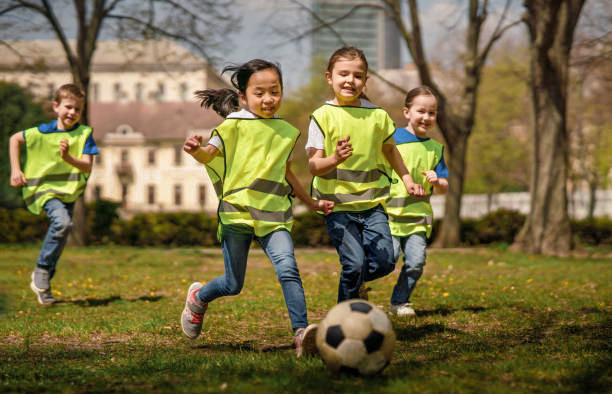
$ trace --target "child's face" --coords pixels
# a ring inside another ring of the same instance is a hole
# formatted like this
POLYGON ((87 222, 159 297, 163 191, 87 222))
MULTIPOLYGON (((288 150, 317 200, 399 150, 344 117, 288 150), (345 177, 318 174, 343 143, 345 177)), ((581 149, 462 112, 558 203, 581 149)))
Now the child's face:
POLYGON ((282 91, 281 82, 278 73, 272 68, 258 71, 250 76, 245 93, 240 95, 242 103, 247 107, 249 111, 261 118, 272 118, 280 107, 282 99, 282 91))
POLYGON ((83 101, 72 97, 64 97, 59 103, 55 101, 53 103, 53 109, 57 116, 57 128, 61 130, 67 130, 74 126, 80 119, 82 114, 83 106, 83 101))
POLYGON ((357 58, 351 59, 343 58, 339 58, 334 64, 331 72, 326 72, 326 78, 328 83, 333 89, 335 97, 333 101, 335 105, 354 105, 358 106, 360 104, 359 97, 365 85, 367 77, 365 64, 361 59, 357 58))
POLYGON ((435 125, 437 113, 437 101, 435 97, 431 95, 419 95, 414 98, 410 107, 404 107, 403 110, 404 117, 408 120, 408 129, 418 136, 422 138, 426 137, 428 131, 435 125))

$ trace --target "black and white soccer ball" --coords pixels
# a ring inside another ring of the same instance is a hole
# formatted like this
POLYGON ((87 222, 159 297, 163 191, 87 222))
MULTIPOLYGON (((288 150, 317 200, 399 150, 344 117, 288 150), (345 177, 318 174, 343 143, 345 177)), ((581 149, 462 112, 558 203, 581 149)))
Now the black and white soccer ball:
POLYGON ((330 370, 334 372, 348 372, 356 374, 369 375, 376 374, 387 366, 391 360, 396 337, 390 320, 384 311, 369 302, 359 299, 354 299, 339 303, 328 312, 318 328, 316 342, 320 355, 330 370))

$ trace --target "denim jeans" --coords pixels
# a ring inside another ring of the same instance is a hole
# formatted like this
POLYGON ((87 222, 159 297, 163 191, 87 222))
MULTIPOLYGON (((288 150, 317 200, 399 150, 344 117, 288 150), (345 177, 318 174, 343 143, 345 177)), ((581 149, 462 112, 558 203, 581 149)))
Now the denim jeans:
POLYGON ((37 267, 42 268, 49 271, 50 279, 54 276, 56 269, 57 262, 67 241, 68 236, 72 228, 72 219, 74 203, 65 203, 56 198, 48 200, 43 207, 50 222, 49 228, 43 241, 41 249, 36 263, 37 267))
POLYGON ((275 231, 262 237, 255 236, 252 227, 244 225, 224 225, 222 229, 222 249, 224 258, 225 274, 215 278, 200 289, 198 296, 204 302, 209 302, 220 297, 239 294, 243 287, 245 278, 248 254, 252 239, 256 239, 272 263, 274 267, 283 292, 293 330, 307 326, 307 316, 306 305, 303 287, 294 254, 294 246, 289 232, 285 230, 275 231))
POLYGON ((325 217, 327 228, 330 238, 338 253, 342 267, 340 278, 338 294, 338 302, 359 297, 359 287, 363 282, 375 280, 388 274, 394 270, 395 264, 393 257, 393 246, 388 221, 388 217, 381 205, 365 211, 351 212, 338 212, 332 213, 325 217))
POLYGON ((391 298, 391 304, 397 305, 409 302, 411 294, 415 287, 417 281, 422 275, 426 260, 426 238, 424 233, 416 233, 406 237, 393 237, 394 257, 396 262, 399 258, 402 252, 404 255, 404 262, 397 283, 394 287, 391 298))

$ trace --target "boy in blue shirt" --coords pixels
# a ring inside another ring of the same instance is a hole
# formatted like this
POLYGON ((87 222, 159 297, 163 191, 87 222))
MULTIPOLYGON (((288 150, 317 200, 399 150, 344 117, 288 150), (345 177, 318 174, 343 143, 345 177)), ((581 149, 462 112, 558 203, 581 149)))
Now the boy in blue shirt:
POLYGON ((41 305, 52 305, 55 301, 51 292, 50 281, 55 274, 57 262, 65 245, 72 226, 72 216, 74 203, 84 191, 93 164, 93 156, 99 153, 92 135, 92 127, 79 124, 83 109, 85 96, 75 84, 64 84, 56 91, 52 105, 57 117, 54 121, 13 134, 9 140, 9 150, 11 169, 10 183, 12 187, 22 187, 23 196, 27 209, 32 213, 38 215, 44 210, 51 221, 38 257, 30 286, 41 305), (19 146, 25 143, 27 156, 25 170, 21 171, 19 146))

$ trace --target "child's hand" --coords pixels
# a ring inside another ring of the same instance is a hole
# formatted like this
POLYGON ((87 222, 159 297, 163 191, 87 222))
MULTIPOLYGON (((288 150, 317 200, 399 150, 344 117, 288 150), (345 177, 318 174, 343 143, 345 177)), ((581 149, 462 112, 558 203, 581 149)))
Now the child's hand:
POLYGON ((335 153, 334 153, 337 165, 343 162, 352 155, 352 145, 349 141, 351 136, 347 136, 346 138, 342 138, 338 140, 335 153))
POLYGON ((426 196, 426 194, 423 186, 419 184, 413 183, 408 185, 407 190, 409 194, 418 197, 422 197, 426 196))
POLYGON ((427 170, 429 171, 421 171, 422 174, 425 175, 427 181, 432 184, 435 185, 437 185, 439 180, 437 175, 435 171, 431 170, 427 170))
POLYGON ((333 212, 334 204, 336 204, 332 201, 324 200, 314 200, 315 205, 313 210, 322 212, 325 216, 333 212))
POLYGON ((60 154, 61 158, 64 159, 67 157, 69 149, 69 144, 67 139, 62 139, 60 142, 59 146, 60 154))
POLYGON ((22 171, 18 170, 11 172, 10 183, 11 187, 18 187, 26 185, 26 179, 22 171))
POLYGON ((184 143, 183 147, 184 151, 192 155, 200 149, 203 140, 203 136, 194 134, 188 137, 187 137, 184 143))

